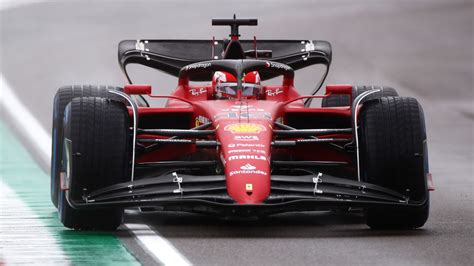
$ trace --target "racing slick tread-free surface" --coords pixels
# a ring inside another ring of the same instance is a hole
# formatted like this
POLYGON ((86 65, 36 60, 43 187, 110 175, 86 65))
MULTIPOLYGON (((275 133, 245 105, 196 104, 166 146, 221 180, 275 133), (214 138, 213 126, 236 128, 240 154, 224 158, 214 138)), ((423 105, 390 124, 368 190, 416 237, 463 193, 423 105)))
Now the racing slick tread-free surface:
MULTIPOLYGON (((64 137, 72 141, 72 169, 70 179, 70 189, 71 197, 75 200, 82 200, 83 192, 89 192, 118 183, 127 181, 130 175, 130 138, 129 129, 130 119, 124 104, 114 100, 96 97, 74 98, 66 107, 65 116, 64 137)), ((103 210, 78 210, 71 208, 64 198, 65 194, 62 190, 59 205, 59 210, 62 223, 67 227, 77 229, 91 229, 114 230, 122 223, 123 209, 103 210)))
POLYGON ((425 151, 426 137, 424 117, 422 109, 416 99, 407 97, 381 97, 383 98, 366 103, 361 112, 360 128, 361 174, 363 181, 389 188, 408 196, 410 200, 418 201, 423 204, 418 207, 399 207, 367 208, 367 224, 372 228, 417 228, 422 226, 427 220, 429 213, 429 201, 426 180, 427 164, 425 151))
MULTIPOLYGON (((366 100, 374 99, 382 97, 395 96, 399 96, 395 89, 390 87, 374 86, 354 86, 352 90, 352 99, 355 99, 359 95, 366 91, 376 89, 381 89, 381 92, 375 93, 367 96, 366 100)), ((321 104, 322 107, 333 107, 350 106, 350 99, 348 95, 334 94, 326 98, 323 98, 321 104)))
POLYGON ((51 169, 51 199, 55 207, 58 207, 58 198, 60 182, 59 177, 62 170, 61 162, 63 147, 63 127, 64 111, 67 104, 73 99, 79 97, 102 97, 106 98, 112 96, 107 93, 108 90, 123 90, 119 87, 109 86, 79 85, 75 85, 71 86, 66 86, 59 88, 54 98, 53 111, 52 135, 53 139, 52 144, 51 169))

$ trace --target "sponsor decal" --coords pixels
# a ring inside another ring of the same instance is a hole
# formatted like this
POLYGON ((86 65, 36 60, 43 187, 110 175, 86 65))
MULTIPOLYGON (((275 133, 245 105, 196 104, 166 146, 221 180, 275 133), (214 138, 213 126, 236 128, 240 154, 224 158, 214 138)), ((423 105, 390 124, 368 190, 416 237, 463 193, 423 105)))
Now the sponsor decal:
POLYGON ((266 130, 267 129, 263 126, 258 124, 250 123, 239 123, 237 124, 232 124, 225 126, 224 130, 229 131, 233 133, 254 133, 256 134, 266 130))
POLYGON ((265 146, 264 144, 260 144, 246 143, 236 143, 238 144, 230 143, 232 144, 228 144, 229 149, 230 148, 239 147, 255 147, 264 148, 265 146))
POLYGON ((279 69, 283 69, 289 71, 293 70, 292 69, 292 68, 284 64, 282 64, 280 63, 267 61, 265 64, 267 68, 268 67, 279 69))
POLYGON ((237 149, 233 150, 229 150, 228 152, 229 154, 236 153, 258 153, 265 154, 265 151, 261 150, 253 149, 237 149))
POLYGON ((200 89, 192 88, 194 89, 190 89, 189 92, 190 93, 194 96, 197 96, 207 93, 207 89, 205 88, 198 88, 200 89))
POLYGON ((252 151, 249 149, 235 149, 237 150, 232 150, 228 151, 229 154, 234 153, 249 153, 252 151))
POLYGON ((193 63, 195 64, 191 64, 184 67, 183 70, 186 71, 199 68, 207 68, 211 66, 211 63, 193 63))
POLYGON ((258 136, 236 136, 235 135, 234 140, 239 141, 259 141, 259 140, 258 136))
POLYGON ((245 112, 240 114, 240 118, 251 118, 255 119, 262 118, 270 120, 272 120, 272 115, 268 112, 245 112))
POLYGON ((265 156, 261 155, 233 155, 228 157, 228 161, 239 160, 261 160, 265 161, 267 160, 265 156))
POLYGON ((229 172, 229 176, 237 175, 242 174, 246 174, 263 175, 267 175, 267 173, 263 171, 259 170, 235 170, 237 171, 233 171, 229 172))
POLYGON ((274 90, 267 90, 266 92, 268 97, 269 96, 276 96, 282 93, 284 93, 282 92, 284 91, 279 88, 278 88, 274 90))
POLYGON ((240 167, 241 170, 254 170, 257 168, 249 163, 246 164, 240 167))

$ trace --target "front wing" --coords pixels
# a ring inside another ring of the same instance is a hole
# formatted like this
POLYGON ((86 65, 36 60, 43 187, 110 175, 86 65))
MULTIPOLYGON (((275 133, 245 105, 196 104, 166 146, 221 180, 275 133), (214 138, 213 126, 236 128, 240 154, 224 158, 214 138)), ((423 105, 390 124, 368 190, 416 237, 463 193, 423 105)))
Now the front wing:
POLYGON ((122 183, 103 188, 83 195, 81 199, 73 199, 69 193, 65 193, 71 207, 78 209, 122 208, 127 207, 153 207, 158 210, 171 211, 181 211, 212 214, 226 216, 242 216, 265 215, 282 212, 295 211, 312 211, 351 207, 388 206, 397 206, 406 208, 422 206, 426 200, 414 201, 395 191, 377 185, 331 176, 326 174, 289 176, 281 175, 271 175, 271 194, 262 204, 239 204, 233 201, 227 194, 225 176, 221 175, 202 176, 171 173, 157 177, 122 183))

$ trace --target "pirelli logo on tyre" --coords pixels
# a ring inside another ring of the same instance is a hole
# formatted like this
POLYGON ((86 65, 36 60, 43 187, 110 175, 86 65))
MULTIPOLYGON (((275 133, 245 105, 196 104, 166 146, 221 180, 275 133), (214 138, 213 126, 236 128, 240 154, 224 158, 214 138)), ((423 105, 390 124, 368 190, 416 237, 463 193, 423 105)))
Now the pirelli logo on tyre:
POLYGON ((266 131, 266 128, 263 126, 258 124, 250 123, 235 123, 237 124, 232 124, 225 126, 224 130, 229 131, 235 134, 236 133, 248 133, 253 134, 251 133, 257 134, 263 131, 266 131))

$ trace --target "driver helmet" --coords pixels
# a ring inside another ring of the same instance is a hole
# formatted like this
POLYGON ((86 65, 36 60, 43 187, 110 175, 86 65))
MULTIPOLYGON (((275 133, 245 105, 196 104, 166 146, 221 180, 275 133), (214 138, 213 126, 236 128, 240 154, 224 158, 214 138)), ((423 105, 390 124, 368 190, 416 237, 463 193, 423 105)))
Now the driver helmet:
MULTIPOLYGON (((223 99, 229 99, 237 97, 237 82, 236 78, 232 74, 225 72, 216 71, 213 77, 212 85, 214 86, 216 98, 223 99)), ((260 77, 257 71, 247 73, 243 78, 242 83, 242 97, 249 98, 258 98, 261 91, 260 77)))

